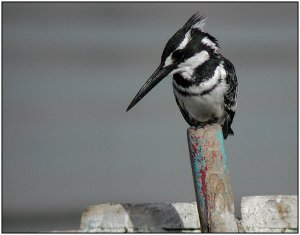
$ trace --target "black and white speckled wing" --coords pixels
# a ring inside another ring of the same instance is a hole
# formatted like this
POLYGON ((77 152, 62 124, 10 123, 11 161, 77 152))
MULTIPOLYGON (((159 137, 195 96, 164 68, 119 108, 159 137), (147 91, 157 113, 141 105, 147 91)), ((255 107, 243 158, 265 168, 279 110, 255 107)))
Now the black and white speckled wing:
POLYGON ((226 139, 229 133, 230 134, 234 134, 233 130, 231 129, 231 125, 235 114, 235 110, 237 105, 237 99, 238 83, 234 67, 232 63, 228 60, 224 58, 224 67, 227 73, 226 80, 226 82, 228 86, 228 90, 224 97, 224 104, 227 115, 223 126, 223 130, 224 138, 226 139))

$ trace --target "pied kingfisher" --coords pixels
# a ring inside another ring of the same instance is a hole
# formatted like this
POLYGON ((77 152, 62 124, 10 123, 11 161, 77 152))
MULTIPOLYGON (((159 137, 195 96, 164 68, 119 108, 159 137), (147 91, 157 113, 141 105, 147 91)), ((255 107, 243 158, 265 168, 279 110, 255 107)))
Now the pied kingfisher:
POLYGON ((231 62, 220 54, 218 42, 214 37, 204 31, 205 22, 206 18, 196 13, 186 22, 184 26, 175 33, 168 41, 163 51, 161 58, 161 62, 157 69, 142 87, 128 107, 127 111, 133 107, 138 102, 167 75, 173 75, 173 88, 176 101, 184 118, 189 125, 195 127, 202 127, 207 124, 218 123, 222 125, 224 139, 226 139, 229 133, 233 135, 231 124, 234 117, 237 101, 237 89, 238 83, 234 67, 231 62))

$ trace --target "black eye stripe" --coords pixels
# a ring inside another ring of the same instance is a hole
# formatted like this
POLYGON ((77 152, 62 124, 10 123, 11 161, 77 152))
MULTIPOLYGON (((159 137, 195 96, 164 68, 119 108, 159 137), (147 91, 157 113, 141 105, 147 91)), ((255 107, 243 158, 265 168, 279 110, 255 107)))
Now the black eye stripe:
POLYGON ((182 61, 184 58, 184 54, 182 49, 180 49, 176 50, 176 51, 172 53, 172 59, 176 61, 182 61))

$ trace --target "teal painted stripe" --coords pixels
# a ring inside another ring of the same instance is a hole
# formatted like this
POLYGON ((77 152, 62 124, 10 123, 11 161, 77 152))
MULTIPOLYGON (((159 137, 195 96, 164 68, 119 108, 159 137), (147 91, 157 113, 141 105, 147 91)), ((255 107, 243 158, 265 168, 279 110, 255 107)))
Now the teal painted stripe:
POLYGON ((227 156, 225 150, 224 140, 222 130, 218 130, 218 139, 220 144, 223 160, 224 166, 227 171, 228 168, 228 161, 227 156))
POLYGON ((194 180, 196 187, 197 197, 199 201, 200 198, 200 202, 203 208, 205 205, 205 198, 203 192, 202 177, 201 170, 204 170, 206 164, 205 160, 203 156, 203 151, 201 147, 202 145, 202 141, 195 137, 196 138, 192 139, 192 144, 193 146, 197 146, 195 152, 193 148, 193 151, 194 161, 192 162, 193 166, 194 176, 194 180))

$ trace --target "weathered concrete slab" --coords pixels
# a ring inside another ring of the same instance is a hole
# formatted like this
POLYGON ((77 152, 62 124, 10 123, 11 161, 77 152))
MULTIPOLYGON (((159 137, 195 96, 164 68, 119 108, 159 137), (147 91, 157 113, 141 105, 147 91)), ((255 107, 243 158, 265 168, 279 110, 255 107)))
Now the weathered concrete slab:
POLYGON ((273 195, 271 196, 255 196, 243 197, 241 202, 242 224, 245 232, 298 232, 297 215, 297 196, 293 195, 273 195))
MULTIPOLYGON (((117 233, 134 232, 188 232, 201 232, 196 203, 156 203, 134 204, 107 203, 88 207, 84 210, 81 221, 80 232, 113 232, 117 233)), ((241 206, 242 212, 242 221, 237 221, 239 232, 282 232, 297 233, 297 196, 291 195, 276 195, 272 196, 257 196, 243 197, 241 206)))
POLYGON ((156 203, 134 204, 117 204, 109 203, 107 204, 102 204, 89 207, 84 210, 81 221, 81 230, 85 232, 168 232, 168 231, 172 232, 177 231, 200 232, 200 226, 196 203, 156 203))

